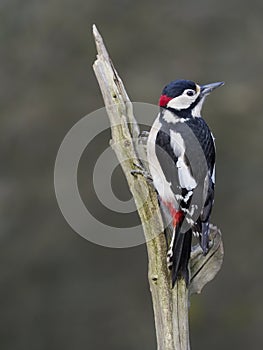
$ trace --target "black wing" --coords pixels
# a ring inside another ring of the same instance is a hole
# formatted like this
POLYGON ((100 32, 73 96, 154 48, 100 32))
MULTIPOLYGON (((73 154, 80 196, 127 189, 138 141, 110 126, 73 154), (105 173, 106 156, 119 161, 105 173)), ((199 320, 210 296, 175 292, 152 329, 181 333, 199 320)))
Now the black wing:
POLYGON ((201 118, 194 118, 187 121, 187 125, 189 126, 195 135, 203 151, 206 161, 207 169, 207 173, 204 179, 203 200, 203 204, 201 212, 199 217, 195 225, 195 230, 198 235, 199 233, 200 240, 200 244, 205 255, 208 251, 209 247, 209 219, 211 214, 212 208, 214 201, 214 182, 213 175, 214 177, 215 157, 215 146, 213 137, 208 126, 205 121, 201 118))

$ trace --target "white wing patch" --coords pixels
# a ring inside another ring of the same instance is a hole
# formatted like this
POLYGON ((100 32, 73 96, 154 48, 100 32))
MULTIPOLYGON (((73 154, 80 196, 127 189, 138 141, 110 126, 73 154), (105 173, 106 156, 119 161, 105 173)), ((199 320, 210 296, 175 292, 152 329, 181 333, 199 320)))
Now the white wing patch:
POLYGON ((183 188, 185 188, 189 191, 193 189, 197 186, 197 184, 195 180, 192 176, 189 168, 184 161, 185 160, 181 157, 180 156, 177 162, 178 172, 178 173, 180 185, 183 188))
POLYGON ((185 161, 185 150, 186 152, 184 141, 180 133, 178 133, 172 130, 170 130, 171 141, 171 145, 177 158, 178 158, 176 165, 178 169, 178 175, 179 181, 181 188, 186 188, 189 192, 197 186, 197 184, 191 173, 191 171, 188 165, 185 161))
POLYGON ((181 95, 177 96, 169 101, 167 105, 167 107, 169 107, 178 110, 186 109, 190 107, 193 102, 197 99, 200 93, 200 89, 197 89, 197 92, 192 96, 187 95, 187 90, 184 91, 181 95))
POLYGON ((185 154, 185 144, 183 139, 180 133, 178 133, 172 130, 170 130, 171 144, 172 147, 175 155, 176 155, 177 158, 180 157, 185 154))

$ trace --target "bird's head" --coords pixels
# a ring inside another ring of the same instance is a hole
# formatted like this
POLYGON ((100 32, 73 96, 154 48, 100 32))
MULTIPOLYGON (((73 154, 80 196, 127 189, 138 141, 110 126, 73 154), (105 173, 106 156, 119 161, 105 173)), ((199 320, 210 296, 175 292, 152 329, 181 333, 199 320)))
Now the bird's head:
POLYGON ((162 94, 159 100, 159 106, 168 109, 173 110, 177 113, 181 111, 187 111, 191 112, 193 110, 195 114, 200 113, 205 97, 209 94, 216 88, 222 86, 225 82, 219 82, 203 85, 199 85, 192 81, 188 80, 175 80, 170 83, 163 88, 162 94))

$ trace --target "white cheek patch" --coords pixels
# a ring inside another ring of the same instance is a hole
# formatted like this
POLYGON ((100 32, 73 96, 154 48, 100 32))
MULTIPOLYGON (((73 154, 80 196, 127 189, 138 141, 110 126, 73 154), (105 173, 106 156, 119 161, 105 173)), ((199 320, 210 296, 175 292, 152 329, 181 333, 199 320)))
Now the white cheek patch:
POLYGON ((193 102, 197 99, 200 93, 200 87, 199 90, 197 85, 197 93, 192 96, 188 96, 184 90, 183 94, 172 99, 168 102, 167 107, 172 108, 178 110, 186 109, 190 107, 193 102))
POLYGON ((178 110, 185 109, 189 108, 191 104, 195 101, 196 97, 197 96, 190 97, 186 95, 181 95, 174 98, 168 102, 167 107, 172 108, 178 110))

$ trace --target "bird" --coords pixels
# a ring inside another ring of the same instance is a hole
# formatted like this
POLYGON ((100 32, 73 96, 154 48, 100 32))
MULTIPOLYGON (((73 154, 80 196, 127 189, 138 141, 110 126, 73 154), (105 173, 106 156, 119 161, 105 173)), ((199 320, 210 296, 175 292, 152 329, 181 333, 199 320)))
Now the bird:
POLYGON ((160 111, 149 132, 147 143, 147 159, 151 178, 162 208, 172 228, 172 235, 167 247, 167 264, 171 273, 172 289, 178 278, 183 278, 188 286, 189 282, 189 262, 192 244, 192 237, 197 236, 204 255, 209 252, 209 234, 210 216, 214 202, 215 180, 215 139, 206 122, 201 115, 202 106, 207 96, 218 87, 222 86, 225 82, 218 82, 200 85, 190 80, 179 79, 171 82, 163 88, 159 101, 160 111))

